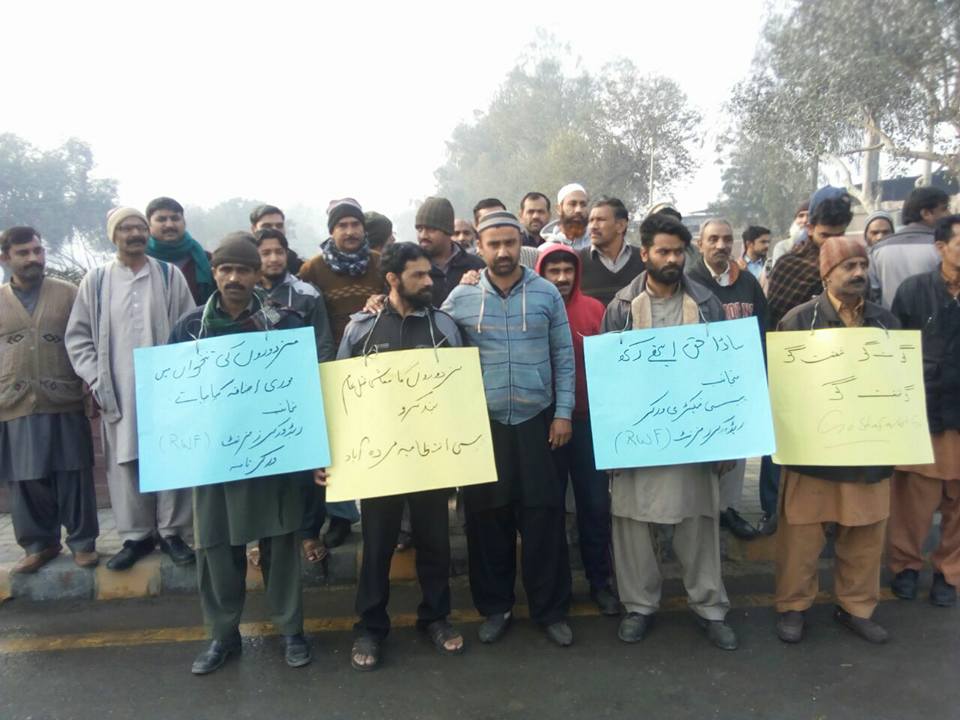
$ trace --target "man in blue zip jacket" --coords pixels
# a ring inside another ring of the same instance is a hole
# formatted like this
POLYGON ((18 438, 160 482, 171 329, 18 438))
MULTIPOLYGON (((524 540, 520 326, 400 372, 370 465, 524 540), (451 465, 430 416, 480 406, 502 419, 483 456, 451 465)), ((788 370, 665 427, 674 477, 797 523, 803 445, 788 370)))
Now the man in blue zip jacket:
POLYGON ((563 299, 554 285, 520 264, 522 227, 515 216, 505 211, 487 213, 478 224, 478 252, 487 264, 477 285, 462 284, 452 291, 442 307, 458 324, 467 344, 478 346, 493 440, 498 482, 464 488, 470 583, 475 606, 486 618, 477 632, 482 642, 493 643, 508 629, 515 600, 516 532, 522 537, 522 575, 532 619, 546 629, 549 638, 562 647, 572 644, 573 634, 566 620, 571 594, 571 579, 565 532, 564 481, 556 471, 551 451, 566 444, 571 439, 575 380, 573 345, 563 299))

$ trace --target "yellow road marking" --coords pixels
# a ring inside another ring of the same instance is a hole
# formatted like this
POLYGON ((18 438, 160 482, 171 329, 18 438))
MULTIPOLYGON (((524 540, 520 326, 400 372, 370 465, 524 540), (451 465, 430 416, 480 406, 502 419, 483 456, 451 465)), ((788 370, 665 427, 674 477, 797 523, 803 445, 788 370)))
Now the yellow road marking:
MULTIPOLYGON (((203 626, 130 630, 50 636, 34 636, 0 639, 0 655, 71 650, 81 650, 202 641, 207 637, 203 626)), ((351 630, 356 619, 352 617, 306 618, 304 625, 305 633, 339 632, 351 630)), ((773 605, 773 594, 751 594, 731 598, 733 607, 769 607, 773 605)), ((244 637, 266 637, 278 634, 271 622, 241 623, 240 630, 244 637)), ((454 610, 449 617, 451 622, 459 624, 479 622, 482 617, 474 610, 454 610)), ((577 603, 571 607, 569 615, 573 617, 598 616, 598 611, 594 603, 577 603)), ((660 607, 662 611, 672 612, 687 609, 686 597, 677 596, 665 599, 660 607)), ((391 627, 410 627, 416 624, 416 614, 391 615, 391 627)), ((528 606, 517 605, 514 611, 515 618, 529 618, 528 606)), ((830 593, 820 592, 816 599, 817 604, 832 602, 834 597, 830 593)), ((889 600, 895 597, 886 589, 881 592, 881 600, 889 600)))

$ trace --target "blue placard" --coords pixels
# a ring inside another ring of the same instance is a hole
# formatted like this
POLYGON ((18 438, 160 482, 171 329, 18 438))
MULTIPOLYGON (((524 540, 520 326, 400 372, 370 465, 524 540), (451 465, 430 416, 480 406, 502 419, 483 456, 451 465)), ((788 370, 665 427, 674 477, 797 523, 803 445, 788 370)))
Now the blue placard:
POLYGON ((141 491, 160 491, 326 467, 330 460, 314 335, 312 328, 234 334, 163 346, 136 349, 134 353, 140 469, 139 476, 141 491))
POLYGON ((773 453, 775 444, 767 383, 758 325, 755 317, 729 321, 614 333, 584 338, 584 353, 596 467, 602 469, 644 467, 745 458, 773 453))

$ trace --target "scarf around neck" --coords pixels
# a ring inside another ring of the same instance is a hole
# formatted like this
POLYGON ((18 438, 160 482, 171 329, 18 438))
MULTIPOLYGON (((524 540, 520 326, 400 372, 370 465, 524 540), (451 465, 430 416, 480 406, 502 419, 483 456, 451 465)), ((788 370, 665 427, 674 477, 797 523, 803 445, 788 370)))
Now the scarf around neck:
POLYGON ((269 330, 276 326, 283 318, 284 308, 269 301, 265 290, 256 286, 253 291, 251 309, 236 319, 232 318, 219 308, 220 302, 220 290, 215 291, 205 303, 201 319, 200 337, 214 337, 227 334, 269 330))
POLYGON ((195 268, 197 286, 201 293, 201 297, 209 296, 215 288, 213 283, 211 266, 203 247, 186 231, 182 239, 174 243, 160 242, 150 235, 147 246, 147 254, 155 258, 169 262, 174 262, 185 258, 189 256, 192 260, 195 268))
POLYGON ((348 275, 352 277, 358 277, 365 274, 369 264, 371 251, 366 239, 358 250, 352 253, 343 252, 337 248, 331 236, 321 244, 320 248, 324 260, 335 273, 348 275))

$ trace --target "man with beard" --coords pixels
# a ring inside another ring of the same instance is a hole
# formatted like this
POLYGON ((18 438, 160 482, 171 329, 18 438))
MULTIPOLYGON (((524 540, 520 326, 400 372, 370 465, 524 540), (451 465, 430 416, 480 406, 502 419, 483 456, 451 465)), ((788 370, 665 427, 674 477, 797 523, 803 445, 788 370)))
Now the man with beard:
POLYGON ((578 183, 570 183, 561 188, 557 197, 557 211, 558 219, 542 228, 541 235, 545 240, 564 244, 577 251, 590 247, 590 239, 587 233, 587 210, 589 199, 586 191, 583 186, 578 183))
POLYGON ((589 412, 583 349, 583 339, 599 334, 604 308, 600 302, 583 294, 580 289, 580 258, 572 249, 558 243, 546 243, 540 247, 540 257, 536 270, 543 277, 553 283, 563 298, 572 335, 576 369, 575 404, 572 419, 573 435, 568 444, 554 451, 558 472, 564 481, 569 477, 574 494, 580 551, 585 574, 590 586, 590 596, 604 615, 620 615, 620 605, 611 588, 609 483, 606 473, 596 469, 589 412))
MULTIPOLYGON (((759 283, 750 272, 744 270, 735 262, 730 262, 734 240, 732 225, 726 219, 714 218, 703 223, 697 243, 702 255, 686 272, 688 276, 708 289, 720 300, 727 320, 754 317, 758 319, 761 341, 764 336, 768 322, 767 301, 759 283)), ((734 468, 720 477, 720 525, 740 539, 750 540, 758 536, 757 530, 739 514, 735 506, 741 501, 745 472, 746 459, 739 459, 734 468)))
POLYGON ((776 243, 768 253, 763 272, 760 277, 761 285, 766 288, 767 281, 776 263, 805 239, 805 230, 809 214, 810 205, 809 201, 804 201, 797 209, 787 237, 776 243))
MULTIPOLYGON (((494 212, 506 212, 506 207, 501 201, 496 198, 486 198, 477 202, 473 209, 474 218, 477 229, 484 216, 494 212)), ((522 245, 520 249, 520 264, 524 267, 533 269, 535 267, 538 257, 536 249, 528 246, 522 245)), ((476 284, 479 279, 479 272, 472 271, 465 274, 463 282, 470 284, 476 284)))
MULTIPOLYGON (((462 653, 464 639, 447 621, 451 604, 449 582, 450 556, 448 503, 449 489, 439 489, 361 500, 363 552, 355 606, 360 620, 354 625, 357 635, 351 654, 351 665, 359 671, 372 670, 379 665, 381 645, 391 628, 387 608, 390 591, 390 567, 405 505, 409 506, 412 536, 417 549, 416 568, 423 598, 418 609, 417 627, 428 635, 438 651, 446 655, 462 653)), ((435 267, 422 247, 408 243, 399 243, 388 248, 383 254, 380 267, 390 291, 381 310, 377 313, 361 312, 352 316, 339 349, 338 358, 360 357, 367 354, 422 348, 458 347, 462 345, 460 333, 451 317, 433 307, 433 271, 435 267)))
MULTIPOLYGON (((311 662, 311 651, 303 632, 302 585, 298 537, 303 515, 303 485, 310 480, 309 471, 267 476, 197 486, 193 489, 199 592, 205 624, 212 642, 193 662, 192 673, 203 676, 216 670, 242 649, 239 625, 244 607, 247 569, 245 551, 249 542, 259 541, 265 593, 275 624, 284 640, 285 660, 290 667, 301 667, 311 662)), ((191 342, 202 338, 305 327, 299 313, 271 300, 257 287, 262 266, 253 235, 241 231, 225 236, 211 258, 217 289, 204 306, 182 316, 169 335, 169 343, 191 342)), ((317 470, 313 480, 324 482, 325 472, 317 470)))
MULTIPOLYGON (((673 525, 673 548, 682 567, 682 576, 689 604, 712 644, 724 650, 736 650, 738 640, 732 628, 724 622, 730 606, 723 582, 720 557, 718 476, 732 469, 733 462, 717 462, 614 470, 610 472, 614 562, 620 598, 627 612, 620 625, 618 635, 623 642, 634 643, 643 639, 660 604, 662 579, 654 538, 657 525, 673 525)), ((684 276, 685 247, 692 240, 688 229, 673 217, 660 213, 648 216, 640 226, 641 254, 647 270, 615 295, 605 313, 602 326, 604 332, 657 328, 725 320, 721 303, 706 287, 684 276)))
POLYGON ((388 217, 380 213, 373 211, 367 211, 365 214, 365 225, 368 243, 370 246, 371 250, 382 253, 385 248, 397 241, 393 232, 393 223, 388 217))
MULTIPOLYGON (((818 561, 826 541, 826 527, 834 524, 834 591, 837 601, 833 619, 869 642, 882 643, 889 637, 885 629, 871 619, 879 601, 881 561, 886 525, 890 510, 890 467, 784 466, 780 492, 780 516, 776 540, 776 581, 775 604, 779 617, 776 629, 780 640, 795 644, 803 638, 804 612, 812 606, 818 593, 818 561)), ((869 327, 894 330, 901 326, 895 316, 881 306, 865 300, 868 287, 867 249, 861 241, 832 235, 817 250, 824 293, 792 309, 779 324, 777 330, 810 332, 815 329, 869 327)), ((811 220, 817 233, 817 209, 811 210, 811 220)))
POLYGON ((828 185, 816 191, 810 199, 807 223, 803 231, 802 239, 795 248, 776 263, 769 277, 767 292, 770 314, 770 327, 774 329, 782 318, 795 307, 822 293, 823 289, 819 268, 819 248, 831 237, 844 236, 847 228, 852 219, 851 198, 845 189, 828 185))
POLYGON ((758 279, 764 267, 769 248, 771 231, 767 228, 760 226, 749 226, 741 235, 743 243, 743 255, 737 262, 741 270, 745 270, 758 279))
POLYGON ((178 566, 194 563, 194 552, 180 537, 190 527, 192 514, 189 489, 141 493, 139 485, 139 459, 133 350, 165 343, 175 322, 186 312, 195 307, 187 281, 175 265, 147 256, 149 230, 146 217, 134 208, 118 208, 107 217, 107 235, 117 248, 116 260, 85 273, 66 330, 65 345, 76 374, 86 382, 101 411, 103 441, 108 489, 118 532, 124 547, 106 563, 109 570, 125 570, 153 551, 158 534, 160 547, 178 566))
POLYGON ((505 633, 511 621, 514 602, 517 531, 522 537, 522 574, 532 618, 558 646, 570 646, 574 637, 566 620, 571 594, 571 578, 565 532, 564 480, 558 475, 551 452, 569 442, 575 389, 575 367, 570 330, 562 297, 553 285, 519 263, 522 227, 513 214, 501 210, 485 215, 478 226, 480 253, 487 265, 476 285, 461 284, 453 290, 442 308, 454 318, 468 343, 479 348, 497 472, 497 482, 463 488, 473 604, 486 619, 477 631, 482 642, 493 643, 505 633))
POLYGON ((44 276, 45 252, 39 233, 29 226, 7 228, 0 236, 0 262, 11 271, 11 282, 0 286, 0 446, 0 481, 6 481, 10 494, 14 538, 26 554, 11 570, 15 573, 32 573, 60 554, 61 525, 67 529, 66 542, 77 565, 90 568, 99 562, 94 546, 99 532, 93 476, 93 452, 90 425, 84 411, 84 393, 82 382, 71 366, 64 342, 68 318, 78 290, 70 283, 44 276))
MULTIPOLYGON (((339 346, 351 315, 361 310, 369 297, 382 293, 383 283, 379 268, 379 255, 371 251, 365 235, 365 216, 359 203, 353 198, 331 200, 327 210, 329 238, 321 244, 321 252, 302 265, 299 278, 316 286, 324 296, 329 315, 334 343, 339 346)), ((323 541, 327 548, 333 548, 343 544, 351 532, 351 525, 359 520, 359 514, 353 501, 326 504, 318 497, 306 510, 304 533, 306 539, 317 538, 326 513, 330 515, 330 522, 323 541)))
POLYGON ((477 236, 476 231, 473 225, 469 220, 458 218, 454 222, 454 227, 453 240, 464 250, 472 254, 476 254, 477 247, 477 236))
POLYGON ((150 235, 147 247, 147 255, 173 264, 182 272, 196 304, 203 304, 215 289, 209 261, 210 256, 202 247, 187 231, 183 208, 180 203, 170 197, 158 197, 148 203, 146 214, 150 235))
POLYGON ((453 241, 454 225, 454 208, 448 199, 439 197, 428 197, 418 209, 415 220, 415 227, 419 245, 431 262, 431 270, 433 301, 434 306, 440 306, 449 294, 459 283, 466 272, 482 269, 486 265, 481 258, 467 252, 453 241))
POLYGON ((551 207, 549 199, 542 193, 534 191, 528 193, 522 198, 520 208, 520 220, 524 227, 523 240, 524 246, 537 247, 546 241, 540 234, 549 219, 551 207))
POLYGON ((605 307, 617 292, 638 276, 645 268, 638 249, 628 244, 625 239, 629 216, 627 209, 619 199, 600 196, 592 205, 589 215, 588 232, 591 244, 588 249, 580 251, 579 256, 582 266, 582 282, 584 294, 596 299, 605 307))

